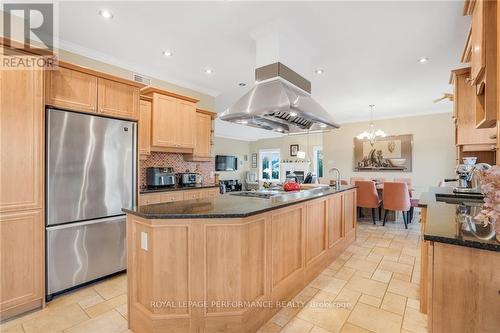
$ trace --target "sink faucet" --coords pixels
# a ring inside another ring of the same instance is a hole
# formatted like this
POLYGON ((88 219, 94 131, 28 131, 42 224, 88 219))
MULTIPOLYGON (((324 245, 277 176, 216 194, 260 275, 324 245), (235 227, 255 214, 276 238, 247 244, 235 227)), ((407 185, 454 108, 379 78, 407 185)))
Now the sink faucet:
POLYGON ((337 173, 337 177, 335 185, 335 189, 338 190, 340 190, 341 185, 341 181, 340 178, 341 178, 340 174, 340 170, 337 168, 333 167, 327 172, 330 173, 331 173, 335 171, 337 173))

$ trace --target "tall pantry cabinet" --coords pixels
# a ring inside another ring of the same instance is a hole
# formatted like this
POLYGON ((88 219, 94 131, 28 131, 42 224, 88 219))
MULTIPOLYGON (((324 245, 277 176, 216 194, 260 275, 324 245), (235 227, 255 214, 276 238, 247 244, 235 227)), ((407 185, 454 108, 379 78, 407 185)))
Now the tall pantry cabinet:
POLYGON ((39 68, 25 68, 21 69, 0 69, 0 203, 0 319, 2 320, 43 305, 44 291, 44 192, 43 184, 44 172, 44 70, 39 68))

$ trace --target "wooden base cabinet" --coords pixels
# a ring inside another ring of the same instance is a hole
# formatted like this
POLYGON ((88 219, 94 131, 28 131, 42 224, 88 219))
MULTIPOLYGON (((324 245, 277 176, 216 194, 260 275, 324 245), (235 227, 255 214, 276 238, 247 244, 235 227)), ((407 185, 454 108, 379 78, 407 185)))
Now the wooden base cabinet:
POLYGON ((44 73, 42 69, 33 68, 20 70, 0 70, 0 181, 0 319, 3 320, 43 305, 44 293, 44 184, 44 89, 44 73))
POLYGON ((255 332, 281 308, 274 306, 276 302, 289 301, 339 256, 355 239, 356 233, 355 198, 355 189, 292 205, 245 218, 145 219, 131 214, 127 215, 128 257, 128 317, 130 329, 138 333, 160 333, 217 332, 236 333, 255 332), (147 250, 140 245, 147 238, 148 245, 147 250), (186 301, 192 301, 194 305, 180 306, 186 301), (352 230, 344 235, 343 230, 352 230), (248 302, 248 306, 237 302, 248 302))

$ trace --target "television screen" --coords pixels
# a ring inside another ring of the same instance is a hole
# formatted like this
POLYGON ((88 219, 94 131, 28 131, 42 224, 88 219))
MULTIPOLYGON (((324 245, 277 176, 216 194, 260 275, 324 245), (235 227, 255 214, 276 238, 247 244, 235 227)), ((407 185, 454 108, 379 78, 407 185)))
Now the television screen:
POLYGON ((233 156, 216 155, 215 164, 216 171, 236 171, 237 169, 237 157, 233 156))

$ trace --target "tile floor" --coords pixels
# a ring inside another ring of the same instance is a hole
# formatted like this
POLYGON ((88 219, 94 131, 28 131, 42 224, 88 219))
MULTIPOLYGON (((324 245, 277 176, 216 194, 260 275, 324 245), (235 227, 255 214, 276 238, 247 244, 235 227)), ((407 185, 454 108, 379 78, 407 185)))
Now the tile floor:
MULTIPOLYGON (((418 216, 406 231, 401 223, 374 226, 368 221, 359 221, 358 238, 344 253, 304 289, 296 298, 306 305, 302 308, 284 308, 259 330, 259 333, 295 333, 408 332, 418 333, 427 332, 426 327, 427 317, 419 312, 419 282, 420 250, 418 216)), ((108 333, 131 332, 127 330, 126 283, 126 275, 121 275, 76 291, 55 299, 44 309, 7 322, 0 326, 0 332, 50 333, 54 332, 75 333, 108 333)))

